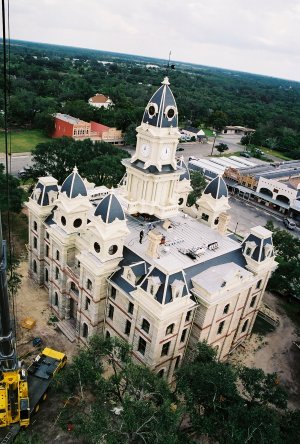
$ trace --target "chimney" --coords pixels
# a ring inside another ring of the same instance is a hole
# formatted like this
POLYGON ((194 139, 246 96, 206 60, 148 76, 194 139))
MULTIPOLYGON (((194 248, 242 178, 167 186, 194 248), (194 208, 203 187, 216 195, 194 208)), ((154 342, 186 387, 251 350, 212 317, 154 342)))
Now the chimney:
POLYGON ((161 242, 162 236, 157 230, 154 229, 148 232, 148 245, 146 253, 146 255, 154 259, 155 259, 159 258, 158 249, 159 246, 161 242))
POLYGON ((226 212, 224 212, 219 215, 219 221, 217 229, 220 234, 226 234, 228 228, 228 224, 231 218, 226 212))

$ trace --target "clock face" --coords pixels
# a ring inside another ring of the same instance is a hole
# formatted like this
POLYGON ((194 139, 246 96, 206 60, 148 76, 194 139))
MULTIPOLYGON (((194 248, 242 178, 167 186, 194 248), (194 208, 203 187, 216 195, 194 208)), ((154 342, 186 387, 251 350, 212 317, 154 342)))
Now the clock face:
POLYGON ((164 160, 168 159, 171 153, 171 149, 169 145, 165 145, 165 147, 164 145, 161 151, 161 155, 160 156, 162 160, 164 160))
POLYGON ((151 148, 149 144, 145 143, 141 146, 141 153, 143 157, 147 157, 149 156, 151 152, 151 148))

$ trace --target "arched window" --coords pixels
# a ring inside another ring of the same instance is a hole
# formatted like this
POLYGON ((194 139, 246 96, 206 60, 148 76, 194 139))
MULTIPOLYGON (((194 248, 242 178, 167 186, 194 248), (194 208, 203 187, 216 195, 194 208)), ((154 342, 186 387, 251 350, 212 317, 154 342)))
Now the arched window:
POLYGON ((106 337, 107 339, 111 337, 110 332, 108 331, 106 331, 106 337))
POLYGON ((166 330, 166 335, 172 334, 174 329, 174 323, 173 323, 169 325, 166 330))
POLYGON ((244 322, 241 332, 242 331, 243 334, 247 329, 249 321, 248 319, 244 322))
POLYGON ((162 369, 157 373, 158 377, 163 378, 164 374, 164 369, 162 369))
POLYGON ((33 260, 33 272, 36 273, 37 273, 37 264, 35 260, 33 260))
POLYGON ((89 337, 88 336, 88 327, 86 323, 83 323, 83 329, 82 336, 85 338, 89 337))
POLYGON ((229 310, 230 304, 226 304, 223 311, 224 314, 227 314, 229 310))
POLYGON ((45 268, 45 281, 48 282, 49 278, 49 273, 47 268, 45 268))
POLYGON ((57 292, 55 292, 54 297, 54 306, 58 306, 58 296, 57 292))

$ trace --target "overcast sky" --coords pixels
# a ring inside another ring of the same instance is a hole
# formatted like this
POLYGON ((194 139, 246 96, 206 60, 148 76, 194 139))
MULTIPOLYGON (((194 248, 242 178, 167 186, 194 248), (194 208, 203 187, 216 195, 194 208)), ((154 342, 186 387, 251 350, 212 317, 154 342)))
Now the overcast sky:
POLYGON ((11 38, 41 42, 82 47, 162 58, 166 59, 171 49, 173 60, 183 61, 267 75, 300 81, 300 0, 70 0, 11 0, 10 5, 10 16, 11 38))

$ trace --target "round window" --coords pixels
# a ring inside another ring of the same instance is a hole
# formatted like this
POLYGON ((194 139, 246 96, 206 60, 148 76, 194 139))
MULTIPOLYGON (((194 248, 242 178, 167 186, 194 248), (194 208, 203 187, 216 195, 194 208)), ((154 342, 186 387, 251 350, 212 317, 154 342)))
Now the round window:
POLYGON ((63 215, 61 218, 61 222, 64 227, 66 224, 66 219, 63 215))
POLYGON ((75 228, 79 228, 82 224, 82 220, 80 218, 76 218, 73 224, 73 225, 75 228))
POLYGON ((183 198, 179 198, 178 203, 179 206, 183 204, 184 200, 183 198))
POLYGON ((118 246, 117 245, 113 245, 111 246, 110 246, 108 251, 110 255, 114 255, 117 251, 118 250, 118 246))
POLYGON ((170 108, 167 112, 167 116, 169 119, 173 118, 175 114, 175 110, 172 108, 170 108))
POLYGON ((219 218, 217 218, 214 220, 214 224, 217 225, 218 225, 219 221, 219 218))
POLYGON ((100 246, 98 242, 95 242, 94 245, 94 249, 96 253, 100 253, 100 246))
POLYGON ((150 105, 148 111, 149 116, 154 116, 156 112, 155 107, 152 105, 150 105))

